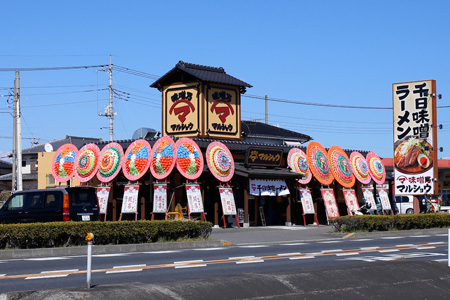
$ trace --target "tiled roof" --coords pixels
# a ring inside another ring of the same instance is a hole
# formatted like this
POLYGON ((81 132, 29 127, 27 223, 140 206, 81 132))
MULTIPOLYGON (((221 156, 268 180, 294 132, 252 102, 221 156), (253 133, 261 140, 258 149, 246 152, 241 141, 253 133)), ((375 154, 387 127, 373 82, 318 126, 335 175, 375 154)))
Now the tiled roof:
POLYGON ((252 87, 251 85, 230 75, 228 75, 222 67, 214 67, 192 64, 181 61, 176 64, 176 66, 156 81, 150 86, 156 88, 160 88, 165 85, 175 82, 185 82, 201 80, 202 81, 216 83, 220 83, 229 85, 238 86, 243 88, 248 87, 252 87))
POLYGON ((7 169, 11 169, 12 167, 12 163, 6 161, 0 160, 0 168, 7 169))
MULTIPOLYGON (((67 143, 73 144, 75 146, 79 149, 84 145, 90 143, 96 143, 103 140, 100 138, 83 137, 71 136, 65 136, 67 137, 63 139, 55 140, 48 143, 52 145, 54 151, 55 151, 61 146, 67 143)), ((23 149, 21 154, 32 154, 36 153, 45 152, 45 144, 40 144, 35 146, 23 149)))
POLYGON ((307 142, 313 139, 312 137, 307 135, 296 132, 279 127, 259 122, 251 121, 241 121, 241 126, 242 130, 247 137, 259 137, 275 139, 301 141, 299 142, 303 143, 307 142))
MULTIPOLYGON (((32 172, 34 173, 26 173, 22 174, 22 180, 37 180, 38 178, 38 173, 36 172, 32 172)), ((0 181, 11 181, 12 179, 12 173, 8 173, 10 174, 1 175, 0 177, 0 181)))

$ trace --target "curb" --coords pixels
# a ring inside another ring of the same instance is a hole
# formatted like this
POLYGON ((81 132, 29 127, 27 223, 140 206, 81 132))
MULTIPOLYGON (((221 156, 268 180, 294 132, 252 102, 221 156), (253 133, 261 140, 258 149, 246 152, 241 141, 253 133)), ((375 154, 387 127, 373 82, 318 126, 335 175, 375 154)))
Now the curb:
MULTIPOLYGON (((94 245, 92 253, 94 254, 104 254, 121 253, 134 252, 157 251, 182 249, 199 248, 220 247, 226 245, 226 242, 222 241, 210 240, 212 241, 199 241, 177 242, 156 243, 142 244, 132 244, 110 245, 94 245)), ((0 250, 0 259, 13 259, 32 258, 62 256, 74 256, 81 255, 85 256, 87 253, 87 246, 76 246, 74 247, 46 248, 30 249, 0 250)))

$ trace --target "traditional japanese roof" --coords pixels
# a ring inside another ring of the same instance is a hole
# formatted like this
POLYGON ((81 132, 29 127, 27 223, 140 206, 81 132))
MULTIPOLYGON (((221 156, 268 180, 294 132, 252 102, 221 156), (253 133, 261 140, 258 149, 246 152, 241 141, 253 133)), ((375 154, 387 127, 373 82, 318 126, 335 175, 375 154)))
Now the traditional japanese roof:
POLYGON ((278 140, 282 140, 297 141, 303 144, 313 139, 312 137, 307 135, 296 132, 279 127, 259 122, 253 121, 241 121, 241 127, 245 137, 248 139, 255 138, 262 138, 278 140))
POLYGON ((12 163, 2 160, 0 160, 0 168, 5 169, 11 169, 12 167, 12 163))
POLYGON ((194 82, 198 81, 218 83, 241 87, 241 93, 245 93, 245 87, 252 87, 251 85, 230 75, 228 75, 222 67, 213 67, 207 66, 188 63, 181 61, 179 61, 176 66, 152 84, 149 86, 161 90, 163 86, 167 86, 175 82, 194 82))
MULTIPOLYGON (((102 139, 100 138, 81 137, 73 136, 65 136, 67 137, 63 139, 55 140, 48 143, 52 145, 54 151, 55 151, 61 146, 67 143, 73 144, 75 146, 79 149, 84 145, 90 143, 96 143, 102 141, 102 139)), ((33 146, 22 150, 22 154, 32 154, 36 153, 45 152, 45 144, 38 144, 40 145, 33 146)))

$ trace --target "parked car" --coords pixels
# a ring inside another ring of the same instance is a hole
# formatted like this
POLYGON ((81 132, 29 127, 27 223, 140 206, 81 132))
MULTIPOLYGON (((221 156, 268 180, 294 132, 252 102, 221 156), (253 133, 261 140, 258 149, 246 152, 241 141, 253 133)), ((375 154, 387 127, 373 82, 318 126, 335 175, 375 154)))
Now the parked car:
POLYGON ((99 210, 95 187, 59 187, 55 188, 38 190, 27 190, 14 193, 0 209, 0 223, 24 223, 41 222, 64 221, 90 221, 99 220, 99 210))
POLYGON ((414 198, 412 195, 403 195, 399 196, 395 196, 395 202, 399 212, 399 214, 413 214, 414 212, 413 204, 414 198))

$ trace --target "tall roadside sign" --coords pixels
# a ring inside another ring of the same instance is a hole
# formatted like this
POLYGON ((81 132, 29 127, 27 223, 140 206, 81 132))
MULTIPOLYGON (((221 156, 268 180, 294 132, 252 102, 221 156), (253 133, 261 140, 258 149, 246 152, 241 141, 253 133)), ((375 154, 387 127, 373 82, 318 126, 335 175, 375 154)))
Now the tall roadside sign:
POLYGON ((397 83, 393 84, 393 121, 394 165, 395 195, 402 195, 406 194, 413 195, 438 194, 438 186, 437 182, 438 174, 437 140, 436 92, 436 80, 426 80, 413 82, 397 83))

